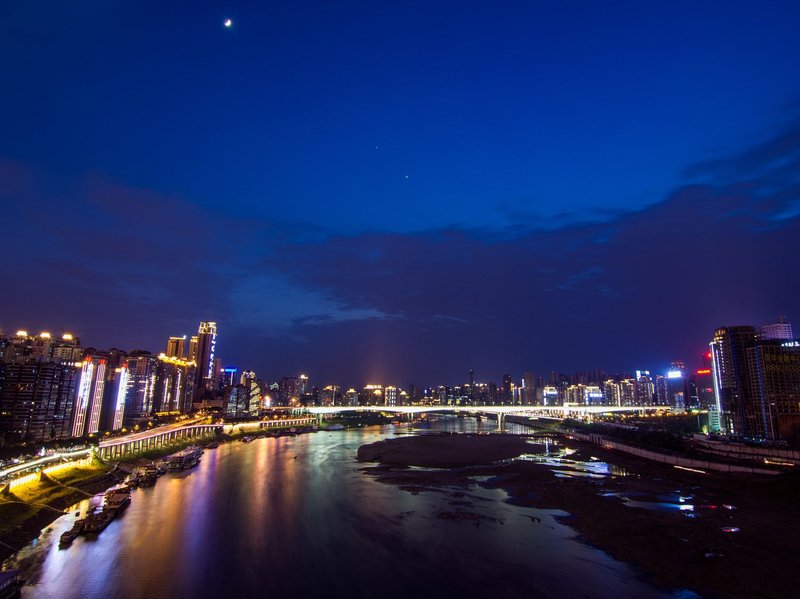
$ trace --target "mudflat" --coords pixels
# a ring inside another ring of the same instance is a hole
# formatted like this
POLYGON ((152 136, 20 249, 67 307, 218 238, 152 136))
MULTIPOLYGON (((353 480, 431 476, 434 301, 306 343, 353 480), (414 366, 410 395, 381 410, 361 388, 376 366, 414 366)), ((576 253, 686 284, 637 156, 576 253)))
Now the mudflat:
POLYGON ((397 485, 411 493, 434 492, 452 494, 457 508, 441 517, 466 522, 473 521, 464 492, 474 485, 505 490, 511 503, 528 507, 564 510, 563 522, 576 530, 585 542, 604 550, 615 558, 633 564, 651 581, 666 588, 690 589, 704 597, 797 597, 797 575, 800 565, 800 473, 792 472, 777 476, 754 476, 689 472, 604 449, 559 435, 495 435, 444 434, 401 437, 360 447, 357 459, 378 464, 364 469, 384 483, 397 485), (428 470, 411 469, 407 466, 423 466, 428 470), (525 453, 526 458, 512 459, 525 453))

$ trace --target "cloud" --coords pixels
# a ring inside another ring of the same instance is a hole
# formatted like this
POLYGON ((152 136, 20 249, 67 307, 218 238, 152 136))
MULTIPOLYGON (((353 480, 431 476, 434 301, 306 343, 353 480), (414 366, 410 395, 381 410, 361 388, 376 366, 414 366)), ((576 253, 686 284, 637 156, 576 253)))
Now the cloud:
POLYGON ((782 128, 767 139, 756 143, 742 151, 723 157, 693 164, 686 168, 684 174, 687 179, 700 179, 709 178, 720 183, 727 183, 755 178, 760 180, 761 185, 771 182, 784 185, 792 181, 797 181, 800 176, 800 119, 782 128))
POLYGON ((255 274, 244 278, 235 285, 230 295, 231 307, 230 326, 260 334, 275 337, 291 336, 294 327, 324 326, 348 321, 387 318, 385 314, 375 309, 350 307, 318 291, 306 289, 291 282, 285 276, 270 274, 255 274))
POLYGON ((202 318, 220 323, 220 355, 237 365, 252 368, 269 379, 310 369, 315 383, 357 384, 372 379, 394 384, 456 382, 472 367, 483 380, 532 370, 538 374, 599 367, 614 371, 665 367, 672 358, 692 360, 702 352, 714 328, 724 324, 758 323, 778 314, 799 315, 800 271, 800 138, 795 125, 740 152, 686 169, 696 180, 673 190, 666 198, 639 210, 548 228, 538 227, 535 218, 508 228, 452 227, 408 233, 366 232, 346 235, 325 233, 322 226, 259 220, 220 209, 204 209, 188 199, 125 186, 94 173, 71 181, 55 180, 23 165, 0 162, 8 248, 20 249, 3 262, 2 324, 10 328, 72 328, 92 345, 159 349, 166 336, 191 332, 202 318))
MULTIPOLYGON (((703 351, 715 327, 727 324, 760 323, 780 313, 798 313, 800 255, 796 251, 800 237, 799 187, 790 183, 798 174, 781 152, 795 153, 794 134, 787 133, 717 164, 715 181, 678 187, 660 203, 599 222, 575 224, 555 230, 519 229, 514 231, 446 229, 404 235, 371 233, 335 237, 273 254, 264 264, 308 289, 317 289, 348 304, 395 316, 382 326, 387 364, 407 377, 420 372, 434 377, 439 368, 431 365, 431 355, 436 355, 436 364, 457 373, 473 367, 498 379, 502 372, 603 367, 623 371, 645 366, 657 369, 677 357, 692 363, 703 351), (738 162, 753 167, 740 177, 721 177, 738 162), (758 167, 761 177, 749 176, 758 167), (778 168, 781 178, 769 176, 778 168)), ((305 332, 321 353, 329 334, 316 336, 310 323, 303 323, 305 332)), ((336 330, 350 340, 357 329, 343 323, 336 330)))

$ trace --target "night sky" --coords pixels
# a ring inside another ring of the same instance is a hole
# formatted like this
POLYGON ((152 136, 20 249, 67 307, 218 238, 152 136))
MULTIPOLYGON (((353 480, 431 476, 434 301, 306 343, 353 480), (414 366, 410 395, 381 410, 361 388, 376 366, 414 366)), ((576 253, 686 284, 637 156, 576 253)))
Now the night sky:
POLYGON ((0 273, 0 325, 8 334, 19 329, 76 332, 87 346, 163 351, 167 336, 195 332, 200 319, 220 323, 219 352, 227 365, 250 368, 269 380, 308 371, 312 384, 462 383, 471 367, 480 381, 530 371, 663 369, 677 357, 695 366, 716 325, 764 323, 784 313, 800 327, 800 2, 784 2, 517 2, 345 1, 159 2, 7 0, 0 5, 0 223, 4 242, 0 273))

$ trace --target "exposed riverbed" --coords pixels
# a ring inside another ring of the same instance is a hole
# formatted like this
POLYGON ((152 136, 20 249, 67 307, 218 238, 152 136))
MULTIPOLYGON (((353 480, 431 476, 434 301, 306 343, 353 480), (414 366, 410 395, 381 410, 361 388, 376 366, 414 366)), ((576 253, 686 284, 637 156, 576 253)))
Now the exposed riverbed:
MULTIPOLYGON (((322 597, 565 597, 662 597, 691 596, 673 586, 649 583, 641 571, 584 542, 574 530, 562 523, 563 507, 555 505, 529 507, 496 482, 497 473, 453 474, 452 484, 423 479, 443 476, 427 467, 402 469, 422 476, 409 491, 374 478, 355 459, 359 446, 409 434, 409 428, 386 426, 230 443, 205 453, 199 465, 191 470, 162 477, 154 487, 134 490, 130 507, 95 540, 80 538, 68 549, 58 549, 58 536, 73 525, 75 512, 61 518, 8 565, 23 567, 28 584, 23 591, 24 598, 87 598, 150 599, 285 596, 322 597)), ((440 431, 491 431, 495 424, 447 417, 412 435, 440 431)), ((527 444, 532 454, 542 454, 544 444, 527 444)), ((512 469, 531 465, 517 460, 507 463, 512 469)), ((616 502, 625 510, 621 499, 608 497, 598 501, 616 502)))

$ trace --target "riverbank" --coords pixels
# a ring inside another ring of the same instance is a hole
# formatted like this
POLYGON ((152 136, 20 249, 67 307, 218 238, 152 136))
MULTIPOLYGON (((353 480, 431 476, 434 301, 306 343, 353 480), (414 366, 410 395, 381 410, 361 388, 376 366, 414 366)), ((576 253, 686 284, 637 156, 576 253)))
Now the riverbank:
POLYGON ((461 520, 470 521, 468 489, 475 484, 504 490, 512 503, 527 507, 564 510, 569 514, 562 519, 588 542, 619 560, 633 564, 658 585, 675 589, 688 588, 706 597, 793 596, 796 592, 796 573, 800 567, 800 525, 797 521, 796 497, 800 496, 800 476, 793 473, 770 478, 713 473, 699 474, 649 462, 556 435, 428 435, 387 440, 358 448, 359 461, 379 463, 364 469, 384 483, 397 485, 411 493, 436 492, 450 495, 461 520), (509 460, 513 451, 535 456, 526 460, 509 460), (545 461, 531 461, 544 458, 543 444, 548 442, 551 453, 545 461), (408 469, 412 465, 440 470, 408 469))
MULTIPOLYGON (((41 531, 66 512, 66 508, 122 482, 128 474, 129 465, 158 460, 192 445, 206 446, 213 441, 221 443, 239 441, 247 435, 246 431, 233 433, 180 439, 172 443, 111 462, 96 459, 88 466, 71 467, 35 480, 14 486, 8 493, 0 494, 0 563, 30 543, 40 535, 41 531)), ((260 431, 254 436, 273 437, 313 432, 310 428, 305 427, 292 432, 290 426, 260 431)))
POLYGON ((65 509, 86 498, 105 490, 121 481, 125 474, 116 470, 110 465, 95 461, 91 465, 72 467, 14 487, 0 496, 0 563, 4 560, 27 545, 40 534, 41 530, 63 514, 65 509))

